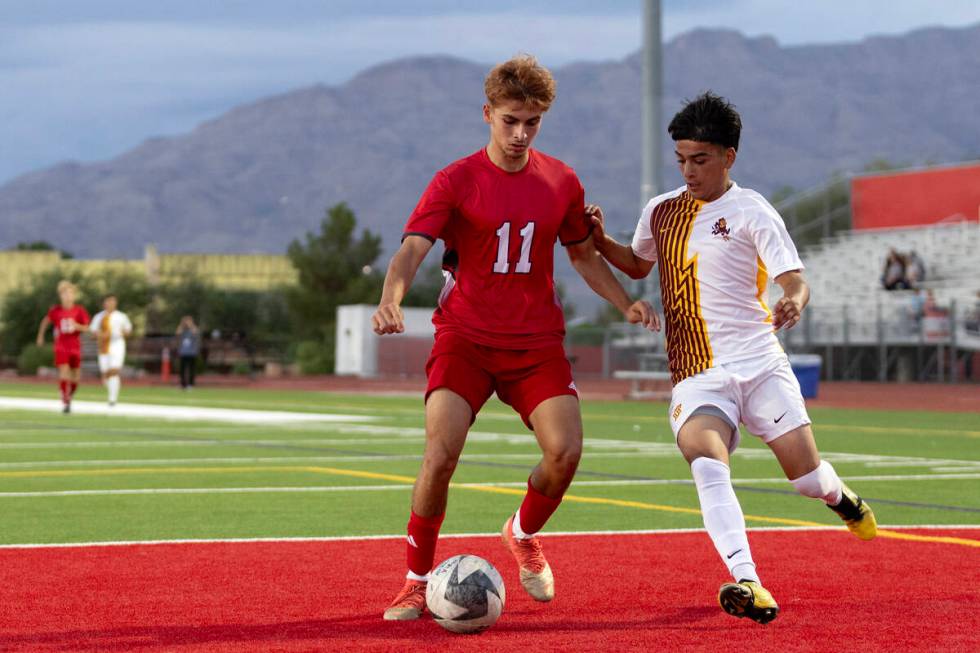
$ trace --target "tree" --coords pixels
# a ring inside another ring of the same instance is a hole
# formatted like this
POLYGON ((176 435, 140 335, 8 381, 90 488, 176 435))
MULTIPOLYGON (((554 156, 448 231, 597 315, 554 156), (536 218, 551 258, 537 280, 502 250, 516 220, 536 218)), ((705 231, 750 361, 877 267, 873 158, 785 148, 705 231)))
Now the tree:
POLYGON ((339 305, 377 302, 384 277, 372 267, 381 251, 381 238, 366 229, 355 239, 356 217, 344 202, 328 209, 318 234, 307 232, 303 241, 295 240, 288 247, 287 254, 298 274, 298 285, 286 291, 286 302, 292 317, 293 331, 301 341, 299 364, 307 372, 333 372, 336 311, 339 305))
POLYGON ((20 242, 13 248, 17 251, 55 251, 59 253, 61 259, 72 259, 75 257, 70 253, 63 250, 59 250, 50 243, 46 241, 42 241, 20 242))
POLYGON ((435 262, 423 266, 419 269, 411 285, 402 302, 402 307, 437 307, 439 296, 445 284, 445 278, 441 262, 435 262))

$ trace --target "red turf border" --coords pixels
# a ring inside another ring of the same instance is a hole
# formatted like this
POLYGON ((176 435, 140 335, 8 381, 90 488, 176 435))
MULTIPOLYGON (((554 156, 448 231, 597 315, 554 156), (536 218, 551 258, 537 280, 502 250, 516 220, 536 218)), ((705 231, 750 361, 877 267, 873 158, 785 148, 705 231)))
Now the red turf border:
MULTIPOLYGON (((725 571, 704 533, 556 537, 546 540, 546 550, 557 577, 558 595, 553 604, 537 604, 521 591, 511 562, 496 538, 443 539, 439 558, 466 551, 487 557, 501 570, 509 593, 502 621, 485 634, 467 637, 448 634, 429 619, 410 623, 383 623, 379 614, 401 582, 404 546, 399 540, 134 545, 0 550, 0 651, 404 651, 419 648, 443 651, 561 651, 744 650, 777 651, 910 650, 975 651, 980 649, 980 621, 976 589, 980 584, 980 549, 961 545, 881 539, 866 544, 838 531, 764 531, 749 535, 762 576, 782 607, 780 618, 766 627, 724 615, 713 599, 725 571)), ((978 530, 929 530, 920 533, 979 539, 978 530)))

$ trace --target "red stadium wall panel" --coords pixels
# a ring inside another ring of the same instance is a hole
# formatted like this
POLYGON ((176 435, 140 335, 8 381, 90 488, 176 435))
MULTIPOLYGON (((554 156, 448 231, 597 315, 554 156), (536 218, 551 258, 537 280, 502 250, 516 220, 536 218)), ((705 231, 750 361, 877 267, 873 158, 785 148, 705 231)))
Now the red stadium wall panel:
POLYGON ((980 162, 910 171, 859 176, 852 179, 851 198, 853 217, 853 228, 857 230, 914 226, 936 223, 955 216, 968 220, 980 220, 980 162))
POLYGON ((425 377, 425 365, 434 342, 433 336, 423 337, 405 336, 403 337, 383 337, 379 339, 377 353, 377 375, 381 377, 425 377))

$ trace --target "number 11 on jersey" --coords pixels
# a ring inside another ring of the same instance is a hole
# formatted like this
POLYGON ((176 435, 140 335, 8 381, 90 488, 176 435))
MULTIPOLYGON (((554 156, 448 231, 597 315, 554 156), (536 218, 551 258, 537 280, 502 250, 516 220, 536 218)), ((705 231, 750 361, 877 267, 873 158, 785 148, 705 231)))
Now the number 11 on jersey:
MULTIPOLYGON (((508 259, 510 240, 511 222, 506 222, 495 232, 498 237, 497 258, 493 268, 493 273, 507 274, 510 268, 510 264, 508 259)), ((514 273, 521 274, 526 274, 530 272, 531 268, 530 256, 535 224, 532 220, 519 233, 522 238, 520 257, 514 269, 514 273)))

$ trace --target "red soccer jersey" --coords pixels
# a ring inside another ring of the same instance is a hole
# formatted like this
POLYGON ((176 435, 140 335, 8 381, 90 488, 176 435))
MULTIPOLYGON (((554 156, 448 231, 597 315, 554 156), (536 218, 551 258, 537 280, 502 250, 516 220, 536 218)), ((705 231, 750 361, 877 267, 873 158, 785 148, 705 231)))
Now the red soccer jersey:
POLYGON ((78 324, 87 325, 90 321, 89 315, 85 308, 77 304, 68 309, 60 305, 52 306, 47 315, 54 328, 54 348, 80 352, 80 332, 73 328, 68 320, 72 319, 78 324))
POLYGON ((556 159, 530 149, 528 162, 520 172, 507 172, 495 165, 483 149, 437 172, 405 226, 405 236, 420 235, 434 242, 439 237, 445 242, 444 267, 451 272, 432 320, 437 330, 457 332, 478 344, 505 349, 530 349, 560 343, 564 336, 563 312, 553 282, 554 244, 558 239, 565 247, 588 239, 592 226, 584 211, 584 189, 572 169, 556 159))

